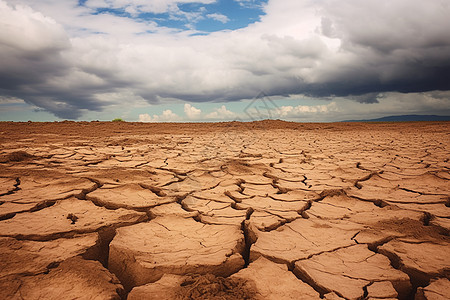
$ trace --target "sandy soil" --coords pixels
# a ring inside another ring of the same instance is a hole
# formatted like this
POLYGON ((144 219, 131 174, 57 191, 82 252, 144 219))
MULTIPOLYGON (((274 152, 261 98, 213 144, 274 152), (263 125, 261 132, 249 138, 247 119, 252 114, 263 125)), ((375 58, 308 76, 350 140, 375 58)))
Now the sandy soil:
POLYGON ((450 123, 378 123, 302 124, 277 121, 262 121, 250 123, 184 124, 150 124, 117 122, 0 123, 0 287, 3 299, 195 299, 450 299, 450 123))

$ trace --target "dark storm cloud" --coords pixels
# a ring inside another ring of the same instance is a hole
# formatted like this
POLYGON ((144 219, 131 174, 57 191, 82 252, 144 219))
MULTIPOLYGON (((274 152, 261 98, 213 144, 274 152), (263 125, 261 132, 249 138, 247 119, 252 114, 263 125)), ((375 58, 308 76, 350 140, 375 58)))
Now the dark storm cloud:
POLYGON ((62 28, 50 19, 25 7, 18 7, 14 9, 1 2, 0 9, 2 17, 0 35, 0 94, 3 96, 20 98, 33 105, 51 112, 58 117, 75 119, 81 117, 81 108, 101 109, 88 91, 69 89, 70 82, 59 80, 63 78, 69 78, 73 67, 71 62, 62 57, 62 53, 71 47, 69 40, 62 28))
MULTIPOLYGON (((87 32, 71 38, 65 29, 52 19, 25 6, 11 6, 0 0, 0 96, 16 97, 63 118, 75 119, 81 117, 85 110, 99 111, 113 104, 126 104, 131 99, 119 95, 133 95, 150 103, 155 103, 173 98, 194 102, 219 101, 235 101, 254 98, 262 90, 270 96, 285 96, 299 94, 320 98, 345 97, 361 103, 376 103, 385 92, 409 93, 450 90, 450 9, 448 1, 395 0, 391 1, 359 0, 289 1, 270 0, 266 7, 266 15, 256 24, 234 32, 219 32, 204 36, 173 35, 164 33, 142 35, 142 24, 129 20, 119 40, 112 32, 100 35, 87 32), (117 94, 114 99, 107 97, 112 93, 117 94)), ((90 16, 85 12, 72 17, 74 26, 98 26, 98 16, 90 16)))
POLYGON ((104 104, 99 103, 93 96, 97 90, 90 90, 88 86, 80 86, 76 87, 70 84, 70 80, 71 68, 67 61, 61 58, 59 50, 49 49, 27 50, 21 49, 17 47, 8 49, 0 45, 0 95, 19 98, 32 105, 46 110, 63 119, 76 119, 82 116, 81 109, 100 110, 104 104), (60 78, 68 78, 68 80, 61 81, 60 78))
POLYGON ((337 68, 325 67, 323 71, 334 75, 327 79, 326 85, 316 86, 312 85, 310 93, 314 95, 322 95, 326 94, 342 96, 394 91, 405 93, 450 89, 450 56, 450 35, 449 2, 437 0, 433 1, 406 1, 400 0, 385 2, 348 0, 346 1, 330 1, 328 6, 324 6, 321 27, 322 32, 325 36, 341 39, 341 53, 352 55, 353 59, 342 64, 337 64, 337 68))

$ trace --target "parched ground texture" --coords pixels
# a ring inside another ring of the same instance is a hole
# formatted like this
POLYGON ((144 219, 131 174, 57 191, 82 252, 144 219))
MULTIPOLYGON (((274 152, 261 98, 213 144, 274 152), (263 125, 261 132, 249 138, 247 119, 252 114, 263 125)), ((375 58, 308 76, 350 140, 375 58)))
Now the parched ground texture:
POLYGON ((249 123, 234 122, 209 124, 151 124, 116 122, 0 123, 0 299, 333 299, 450 299, 450 122, 301 124, 278 121, 261 121, 249 123))

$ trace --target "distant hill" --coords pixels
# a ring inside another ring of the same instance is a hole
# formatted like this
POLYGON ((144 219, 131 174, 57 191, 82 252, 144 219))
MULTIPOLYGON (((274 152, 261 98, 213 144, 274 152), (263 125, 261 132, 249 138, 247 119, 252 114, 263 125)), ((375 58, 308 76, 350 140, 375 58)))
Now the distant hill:
POLYGON ((351 120, 341 121, 344 122, 405 122, 426 121, 450 121, 450 116, 425 115, 401 115, 397 116, 389 116, 375 119, 361 120, 351 120))

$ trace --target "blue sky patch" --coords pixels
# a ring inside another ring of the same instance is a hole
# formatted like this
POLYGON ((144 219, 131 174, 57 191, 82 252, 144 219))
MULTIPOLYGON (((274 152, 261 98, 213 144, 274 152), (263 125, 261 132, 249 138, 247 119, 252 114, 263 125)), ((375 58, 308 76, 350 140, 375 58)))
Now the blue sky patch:
MULTIPOLYGON (((118 8, 116 7, 102 7, 96 8, 94 14, 109 14, 121 17, 125 17, 133 19, 137 21, 154 22, 160 26, 182 30, 195 30, 206 33, 224 30, 234 30, 247 27, 250 24, 257 22, 264 13, 263 6, 269 0, 247 1, 219 0, 211 4, 194 3, 179 3, 176 10, 170 9, 166 12, 162 13, 140 12, 133 14, 129 13, 126 6, 118 8)), ((79 0, 78 4, 82 6, 86 5, 86 0, 79 0)))
POLYGON ((208 14, 218 13, 227 17, 229 20, 225 23, 209 18, 200 20, 196 25, 196 29, 201 31, 212 32, 222 30, 234 30, 246 27, 250 24, 257 22, 264 13, 261 6, 268 1, 260 1, 261 5, 253 7, 247 7, 241 5, 235 1, 229 1, 221 0, 214 4, 208 5, 208 14))

